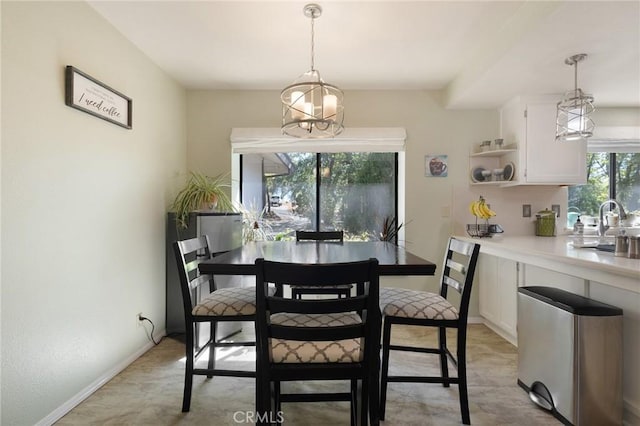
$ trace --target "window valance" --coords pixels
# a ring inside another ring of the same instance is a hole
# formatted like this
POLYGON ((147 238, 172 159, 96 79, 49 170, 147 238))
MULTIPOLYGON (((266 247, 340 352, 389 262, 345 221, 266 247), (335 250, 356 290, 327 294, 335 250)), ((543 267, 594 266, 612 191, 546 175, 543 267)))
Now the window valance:
POLYGON ((588 152, 606 152, 629 153, 636 153, 640 152, 640 127, 632 126, 619 126, 615 127, 596 127, 593 137, 588 140, 587 145, 588 152))
POLYGON ((237 154, 278 152, 401 152, 405 150, 406 132, 405 128, 347 128, 338 137, 325 139, 300 139, 282 135, 280 128, 233 128, 230 137, 232 149, 232 153, 237 154))

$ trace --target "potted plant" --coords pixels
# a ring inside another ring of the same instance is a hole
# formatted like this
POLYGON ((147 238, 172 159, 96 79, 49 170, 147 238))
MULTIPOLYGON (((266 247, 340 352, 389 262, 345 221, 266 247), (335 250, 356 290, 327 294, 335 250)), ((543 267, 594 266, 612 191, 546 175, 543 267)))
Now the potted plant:
POLYGON ((259 213, 255 205, 252 204, 247 207, 241 204, 240 209, 243 215, 243 243, 255 241, 266 241, 268 238, 268 234, 272 232, 270 224, 264 217, 266 212, 267 206, 265 206, 259 213))
POLYGON ((381 241, 392 242, 396 242, 396 238, 400 229, 403 227, 403 223, 397 224, 397 218, 385 217, 382 226, 382 230, 379 237, 381 241))
POLYGON ((179 191, 172 205, 172 209, 176 211, 176 221, 179 227, 183 228, 187 228, 189 220, 189 214, 192 212, 205 209, 212 210, 216 208, 227 211, 234 211, 233 204, 224 189, 231 186, 225 182, 227 175, 223 174, 211 177, 199 172, 190 172, 187 182, 184 188, 179 191))

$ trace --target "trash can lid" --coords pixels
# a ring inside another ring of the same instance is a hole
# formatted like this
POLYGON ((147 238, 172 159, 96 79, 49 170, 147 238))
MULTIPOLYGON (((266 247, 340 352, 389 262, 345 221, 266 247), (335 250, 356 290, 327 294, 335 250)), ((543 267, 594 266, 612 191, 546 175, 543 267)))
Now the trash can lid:
POLYGON ((623 314, 623 309, 594 300, 589 298, 571 293, 557 288, 541 286, 518 287, 518 292, 522 293, 576 315, 589 316, 614 316, 623 314))

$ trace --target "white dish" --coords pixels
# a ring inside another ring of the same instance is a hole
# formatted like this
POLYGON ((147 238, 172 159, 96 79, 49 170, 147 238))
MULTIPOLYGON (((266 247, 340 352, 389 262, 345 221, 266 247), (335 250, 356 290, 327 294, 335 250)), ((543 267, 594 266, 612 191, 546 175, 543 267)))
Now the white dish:
POLYGON ((503 180, 508 181, 512 180, 514 178, 515 172, 515 166, 513 162, 509 162, 504 166, 503 171, 503 180))
POLYGON ((475 167, 471 172, 471 177, 472 181, 476 183, 483 182, 485 181, 485 177, 481 174, 486 169, 482 167, 475 167))

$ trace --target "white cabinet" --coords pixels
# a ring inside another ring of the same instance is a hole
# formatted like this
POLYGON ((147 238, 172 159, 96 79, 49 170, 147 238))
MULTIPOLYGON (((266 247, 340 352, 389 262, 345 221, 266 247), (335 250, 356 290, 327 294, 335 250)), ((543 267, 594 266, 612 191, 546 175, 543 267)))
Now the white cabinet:
POLYGON ((517 339, 517 291, 519 280, 517 262, 507 259, 481 253, 479 257, 476 283, 479 287, 479 313, 486 321, 487 325, 514 345, 517 339))
POLYGON ((570 142, 556 142, 555 138, 556 124, 556 106, 557 98, 545 96, 541 97, 517 98, 504 105, 500 110, 500 120, 501 136, 506 144, 516 144, 518 148, 515 164, 516 170, 514 180, 503 185, 520 185, 524 184, 551 185, 581 184, 586 183, 586 142, 582 141, 570 142))

